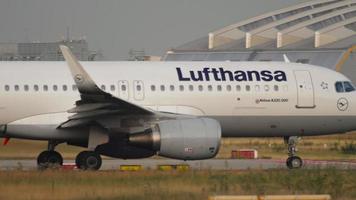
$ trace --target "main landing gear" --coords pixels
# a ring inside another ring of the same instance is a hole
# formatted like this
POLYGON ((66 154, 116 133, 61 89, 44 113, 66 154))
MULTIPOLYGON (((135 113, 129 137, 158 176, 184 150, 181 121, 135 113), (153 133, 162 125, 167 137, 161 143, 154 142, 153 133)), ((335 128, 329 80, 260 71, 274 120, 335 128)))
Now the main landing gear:
MULTIPOLYGON (((55 148, 59 143, 51 141, 49 141, 48 144, 48 148, 47 150, 42 152, 38 155, 37 160, 38 168, 41 169, 54 168, 58 168, 62 166, 63 164, 63 158, 60 153, 54 150, 55 148)), ((78 169, 85 170, 97 170, 101 168, 102 162, 101 155, 94 151, 81 151, 77 156, 75 162, 78 169)))
POLYGON ((77 156, 75 160, 76 165, 79 169, 86 170, 97 170, 101 168, 102 162, 101 155, 94 151, 81 151, 77 156))
POLYGON ((297 151, 297 150, 296 146, 299 140, 299 137, 295 136, 290 136, 292 137, 285 137, 284 140, 288 147, 288 156, 289 156, 286 161, 286 164, 289 169, 298 169, 302 167, 303 166, 303 162, 301 158, 296 155, 297 151))
POLYGON ((59 143, 53 142, 54 141, 49 141, 48 144, 48 148, 47 150, 40 153, 37 158, 37 164, 40 169, 54 168, 59 167, 63 165, 63 158, 61 155, 61 154, 54 150, 55 148, 59 143))

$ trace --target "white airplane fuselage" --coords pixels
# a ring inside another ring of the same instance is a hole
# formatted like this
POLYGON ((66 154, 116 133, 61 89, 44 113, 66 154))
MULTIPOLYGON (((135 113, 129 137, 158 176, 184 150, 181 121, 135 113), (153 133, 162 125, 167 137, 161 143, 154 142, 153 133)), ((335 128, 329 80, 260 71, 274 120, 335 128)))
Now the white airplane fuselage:
MULTIPOLYGON (((356 108, 354 100, 356 95, 354 91, 337 91, 334 85, 338 82, 351 82, 344 75, 322 67, 293 63, 271 62, 82 62, 82 64, 99 87, 117 97, 132 103, 152 110, 170 113, 209 117, 217 120, 221 123, 223 137, 288 136, 301 136, 343 133, 356 129, 356 108)), ((78 91, 73 88, 74 82, 65 62, 0 62, 0 123, 3 127, 3 137, 12 137, 32 139, 52 139, 56 137, 66 137, 60 130, 54 134, 46 134, 48 126, 54 129, 68 118, 67 110, 73 107, 75 102, 81 98, 78 91)))

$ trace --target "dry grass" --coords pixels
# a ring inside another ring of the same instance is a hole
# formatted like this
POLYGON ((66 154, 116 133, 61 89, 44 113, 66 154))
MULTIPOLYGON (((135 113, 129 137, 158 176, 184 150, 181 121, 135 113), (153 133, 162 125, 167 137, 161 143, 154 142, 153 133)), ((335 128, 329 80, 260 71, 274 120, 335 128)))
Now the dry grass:
POLYGON ((220 194, 232 194, 236 195, 257 194, 322 194, 327 193, 332 195, 334 200, 350 200, 356 198, 356 171, 344 171, 331 169, 323 170, 315 169, 313 170, 295 170, 291 171, 285 170, 253 171, 200 171, 178 172, 162 172, 148 171, 125 173, 116 171, 96 172, 66 171, 47 171, 43 172, 33 171, 12 171, 0 172, 1 187, 0 188, 0 199, 34 199, 39 200, 46 199, 72 199, 74 200, 115 199, 206 199, 209 195, 220 194))
MULTIPOLYGON (((0 159, 33 159, 37 157, 40 152, 46 149, 47 149, 47 142, 43 141, 19 140, 21 139, 11 139, 9 143, 6 146, 0 145, 0 159)), ((69 158, 73 159, 79 152, 85 150, 82 148, 71 146, 65 144, 61 144, 55 149, 58 151, 62 154, 64 158, 69 158)))
MULTIPOLYGON (((341 147, 348 143, 352 143, 356 144, 356 133, 348 133, 350 134, 332 135, 328 136, 308 137, 303 137, 300 141, 298 145, 298 154, 306 159, 336 160, 356 160, 356 155, 349 154, 345 154, 341 151, 341 147)), ((281 158, 285 158, 287 154, 287 148, 282 139, 280 138, 230 138, 226 139, 223 139, 220 151, 218 155, 219 158, 229 158, 231 154, 231 150, 242 149, 246 148, 251 149, 256 149, 259 153, 259 157, 275 158, 277 159, 281 158)))

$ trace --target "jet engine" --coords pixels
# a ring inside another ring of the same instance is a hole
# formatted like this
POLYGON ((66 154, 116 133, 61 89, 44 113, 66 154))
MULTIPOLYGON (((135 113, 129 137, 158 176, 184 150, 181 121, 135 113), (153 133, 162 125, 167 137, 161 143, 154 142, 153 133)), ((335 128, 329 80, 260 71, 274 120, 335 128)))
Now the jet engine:
POLYGON ((160 156, 176 159, 187 160, 196 160, 213 158, 218 153, 221 137, 221 128, 219 122, 215 120, 207 118, 196 118, 192 119, 187 119, 169 120, 160 122, 153 127, 141 133, 137 133, 129 135, 129 144, 134 146, 141 147, 155 151, 157 151, 160 156))

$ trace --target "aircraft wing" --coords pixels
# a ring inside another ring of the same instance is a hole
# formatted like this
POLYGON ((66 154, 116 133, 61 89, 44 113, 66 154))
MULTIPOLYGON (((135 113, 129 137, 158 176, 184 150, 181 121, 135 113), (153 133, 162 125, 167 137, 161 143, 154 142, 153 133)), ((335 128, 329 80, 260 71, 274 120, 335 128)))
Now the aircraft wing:
POLYGON ((69 117, 68 121, 61 124, 58 128, 63 128, 74 127, 86 124, 92 121, 96 118, 111 115, 155 115, 155 112, 134 104, 113 96, 110 94, 100 89, 85 70, 72 53, 68 47, 61 45, 60 48, 70 70, 71 74, 80 93, 81 99, 74 104, 77 106, 67 111, 70 113, 76 113, 69 117))

